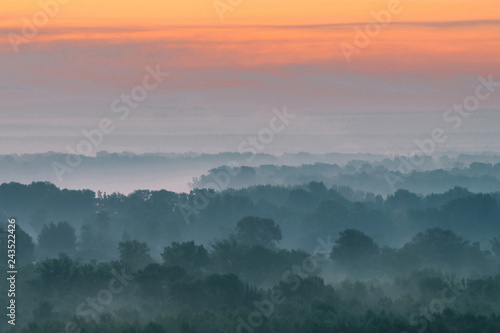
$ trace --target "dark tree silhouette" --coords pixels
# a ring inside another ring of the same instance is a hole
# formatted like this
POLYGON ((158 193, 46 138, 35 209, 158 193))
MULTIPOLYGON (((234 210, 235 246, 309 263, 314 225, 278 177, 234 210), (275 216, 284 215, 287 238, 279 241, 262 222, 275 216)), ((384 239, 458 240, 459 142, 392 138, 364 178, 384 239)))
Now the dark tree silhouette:
POLYGON ((281 228, 271 219, 256 217, 246 217, 237 222, 237 233, 236 237, 239 242, 254 245, 259 245, 270 248, 273 248, 282 238, 281 228))
POLYGON ((166 265, 173 266, 177 265, 187 269, 200 268, 207 265, 209 263, 209 259, 208 252, 203 245, 195 245, 194 241, 180 243, 174 242, 169 246, 164 248, 162 255, 163 260, 166 265))
POLYGON ((372 259, 379 254, 379 248, 372 238, 360 231, 355 229, 348 229, 340 233, 340 237, 336 241, 331 253, 331 257, 334 261, 348 269, 353 269, 357 270, 366 268, 367 265, 370 264, 372 259))
POLYGON ((38 239, 38 248, 40 257, 56 257, 61 253, 63 253, 70 256, 76 254, 76 242, 77 240, 74 228, 66 221, 56 223, 51 222, 43 227, 38 239))
POLYGON ((127 266, 129 270, 134 271, 140 270, 153 262, 153 261, 149 253, 150 249, 147 243, 141 243, 135 240, 132 241, 120 242, 119 245, 120 261, 127 266))

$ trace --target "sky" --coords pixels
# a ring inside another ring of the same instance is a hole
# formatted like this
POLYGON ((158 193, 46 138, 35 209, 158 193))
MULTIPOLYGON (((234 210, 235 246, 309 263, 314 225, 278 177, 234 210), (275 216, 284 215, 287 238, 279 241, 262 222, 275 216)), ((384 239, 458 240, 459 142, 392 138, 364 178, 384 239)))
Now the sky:
POLYGON ((500 151, 499 123, 500 87, 481 100, 476 111, 461 120, 458 127, 444 120, 447 110, 474 95, 482 77, 500 83, 500 3, 496 0, 392 0, 388 1, 370 0, 344 1, 336 0, 195 0, 175 1, 19 0, 1 4, 0 18, 0 154, 66 151, 86 138, 81 132, 97 129, 102 119, 111 119, 114 128, 88 154, 95 154, 98 150, 144 152, 207 152, 236 151, 244 140, 268 127, 277 110, 285 109, 297 116, 262 149, 268 153, 307 151, 316 153, 333 152, 411 153, 415 148, 415 140, 426 140, 437 127, 446 131, 448 139, 438 145, 438 150, 500 151), (113 108, 114 101, 144 84, 148 69, 168 73, 122 120, 113 108))

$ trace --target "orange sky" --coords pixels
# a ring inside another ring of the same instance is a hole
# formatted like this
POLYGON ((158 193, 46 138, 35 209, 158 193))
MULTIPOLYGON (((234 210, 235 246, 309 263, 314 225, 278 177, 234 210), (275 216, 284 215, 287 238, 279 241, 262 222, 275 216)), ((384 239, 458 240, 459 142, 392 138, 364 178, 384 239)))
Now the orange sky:
MULTIPOLYGON (((63 0, 68 3, 60 6, 56 16, 50 18, 46 26, 41 27, 39 35, 32 41, 43 47, 41 43, 62 40, 86 41, 91 44, 103 40, 120 43, 126 40, 158 41, 160 49, 167 44, 190 41, 194 51, 205 52, 201 60, 193 56, 189 65, 184 58, 183 66, 203 66, 210 58, 210 65, 219 62, 228 63, 227 58, 232 56, 230 64, 249 65, 303 62, 332 61, 343 60, 343 55, 338 46, 341 42, 352 43, 355 36, 353 28, 357 26, 363 28, 365 22, 372 20, 370 13, 388 9, 389 0, 242 0, 238 6, 238 0, 145 0, 141 1, 119 0, 63 0), (255 25, 300 26, 315 24, 354 24, 320 29, 237 29, 234 25, 255 25), (228 4, 230 1, 237 4, 231 10, 224 13, 224 22, 221 21, 214 7, 215 2, 228 4), (170 26, 204 26, 197 29, 172 30, 170 26), (128 29, 146 29, 155 31, 137 32, 128 29), (96 29, 93 34, 81 27, 96 29), (112 27, 113 32, 101 30, 112 27)), ((500 37, 500 1, 494 0, 401 0, 401 13, 392 16, 392 23, 412 22, 417 25, 432 22, 444 22, 445 26, 405 25, 393 24, 383 29, 365 50, 355 57, 369 62, 395 60, 395 69, 405 67, 401 63, 401 56, 418 57, 408 65, 409 69, 423 61, 447 59, 445 65, 457 61, 458 67, 484 57, 480 64, 487 66, 497 65, 492 52, 498 53, 500 37), (456 21, 485 21, 484 25, 456 24, 449 23, 456 21)), ((3 3, 0 15, 0 51, 8 52, 10 48, 6 33, 13 32, 19 35, 23 24, 22 18, 30 19, 42 8, 37 0, 18 0, 3 3)), ((57 0, 42 0, 40 3, 50 3, 57 0)))
MULTIPOLYGON (((172 25, 221 24, 214 8, 214 0, 145 0, 141 1, 119 0, 63 0, 68 4, 61 5, 61 9, 57 16, 52 20, 51 25, 74 25, 81 26, 110 25, 148 25, 155 24, 172 25)), ((216 0, 226 4, 230 1, 237 4, 232 11, 228 11, 224 22, 234 24, 271 24, 276 25, 362 22, 368 20, 370 11, 387 8, 389 0, 358 0, 354 1, 344 0, 242 0, 238 6, 238 0, 216 0)), ((496 0, 401 0, 404 10, 398 17, 398 21, 445 21, 498 19, 500 15, 500 3, 496 0)), ((37 1, 29 0, 3 1, 1 11, 2 25, 14 26, 20 23, 20 18, 24 16, 31 17, 40 7, 37 1)), ((50 2, 53 0, 43 0, 39 2, 50 2)))
MULTIPOLYGON (((128 126, 131 132, 140 127, 146 133, 160 119, 164 119, 160 133, 180 132, 197 133, 211 122, 211 133, 230 132, 240 127, 240 116, 249 127, 261 125, 253 113, 284 105, 299 113, 328 116, 348 110, 430 111, 446 109, 474 91, 479 76, 491 76, 500 83, 500 0, 401 0, 401 12, 391 16, 391 24, 380 28, 380 32, 347 61, 340 46, 356 44, 357 29, 364 30, 366 23, 372 20, 371 12, 387 11, 389 0, 243 0, 225 13, 223 22, 214 7, 214 0, 21 0, 11 1, 4 0, 0 9, 0 114, 34 121, 30 126, 12 128, 0 121, 0 131, 19 131, 19 135, 30 136, 39 119, 51 119, 46 133, 65 130, 60 126, 62 119, 72 123, 75 128, 92 125, 95 119, 109 114, 110 101, 141 82, 147 66, 160 67, 171 74, 136 113, 128 126), (39 29, 36 35, 20 45, 17 54, 9 41, 14 36, 23 37, 22 29, 25 21, 32 21, 41 11, 40 3, 53 3, 56 1, 67 2, 39 29), (235 119, 232 127, 223 123, 235 119)), ((325 125, 323 118, 302 125, 300 131, 315 133, 320 126, 331 126, 337 131, 339 125, 333 122, 325 125)), ((500 103, 500 93, 481 103, 481 108, 497 108, 500 103)), ((393 122, 387 121, 389 127, 401 126, 402 134, 414 129, 398 117, 393 122)), ((215 0, 221 3, 238 3, 238 0, 215 0)), ((498 122, 487 120, 486 125, 497 126, 498 122)), ((351 128, 346 124, 343 131, 350 132, 351 128)), ((478 125, 478 130, 489 129, 478 125)))
MULTIPOLYGON (((496 0, 408 0, 400 1, 401 13, 391 15, 391 24, 381 28, 379 34, 370 39, 370 43, 351 56, 351 62, 347 62, 340 46, 344 43, 355 45, 356 29, 364 29, 366 23, 372 20, 371 12, 387 11, 392 0, 244 0, 225 14, 222 22, 214 7, 214 2, 235 4, 239 0, 146 0, 140 1, 118 0, 63 0, 69 3, 60 6, 59 10, 29 43, 19 45, 24 54, 37 60, 25 64, 27 58, 15 57, 3 61, 5 72, 21 73, 29 68, 31 73, 44 73, 48 82, 57 81, 60 73, 82 80, 90 80, 92 85, 107 84, 117 86, 141 70, 145 63, 155 63, 177 69, 205 70, 207 80, 186 80, 185 88, 196 86, 220 87, 222 72, 243 71, 247 68, 272 75, 286 75, 286 67, 305 66, 312 72, 332 74, 347 73, 385 76, 400 75, 422 77, 442 77, 471 76, 500 74, 500 2, 496 0), (46 62, 56 62, 70 67, 66 69, 46 70, 46 62), (100 75, 105 65, 107 76, 100 75)), ((23 17, 31 20, 41 9, 37 0, 19 0, 3 3, 0 15, 0 53, 14 54, 7 35, 12 32, 22 37, 23 17)), ((57 0, 44 0, 39 3, 52 3, 57 0)), ((13 74, 14 81, 23 79, 13 74)))
MULTIPOLYGON (((54 51, 54 57, 58 56, 56 50, 72 45, 80 47, 83 55, 85 49, 95 48, 94 56, 101 58, 102 63, 108 61, 119 64, 122 59, 131 58, 132 54, 120 54, 119 60, 99 50, 112 45, 129 45, 129 49, 134 48, 138 58, 128 60, 140 65, 146 61, 144 54, 168 53, 176 57, 168 60, 169 67, 184 68, 218 68, 257 67, 301 65, 326 66, 333 70, 375 73, 409 72, 430 73, 434 75, 483 74, 500 72, 500 31, 498 23, 463 23, 446 26, 395 23, 383 28, 377 36, 370 39, 370 44, 351 55, 351 63, 347 63, 340 46, 345 43, 355 47, 356 28, 364 29, 364 24, 352 24, 314 27, 308 26, 292 26, 272 27, 219 25, 200 27, 169 27, 142 29, 66 28, 46 27, 39 35, 28 43, 20 45, 21 49, 35 52, 45 49, 54 51)), ((0 36, 0 51, 11 53, 12 48, 5 35, 0 36)))

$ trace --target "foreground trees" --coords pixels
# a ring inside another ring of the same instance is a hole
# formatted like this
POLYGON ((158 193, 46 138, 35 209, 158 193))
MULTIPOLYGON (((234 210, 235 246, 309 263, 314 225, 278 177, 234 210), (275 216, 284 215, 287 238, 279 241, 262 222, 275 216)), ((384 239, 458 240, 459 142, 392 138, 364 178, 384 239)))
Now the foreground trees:
MULTIPOLYGON (((319 182, 296 187, 269 186, 217 193, 187 224, 178 212, 176 199, 183 195, 162 191, 138 191, 128 196, 118 194, 97 196, 88 214, 72 221, 46 224, 41 212, 25 230, 39 234, 35 260, 30 260, 34 242, 29 235, 18 228, 20 271, 18 283, 19 325, 26 332, 63 332, 68 321, 73 320, 83 332, 188 332, 213 333, 236 332, 242 324, 240 332, 345 332, 366 333, 370 332, 415 333, 426 323, 425 332, 498 332, 498 314, 500 310, 500 245, 498 227, 499 195, 479 195, 460 189, 425 197, 401 190, 386 200, 354 191, 346 187, 327 188, 319 182), (330 255, 309 270, 302 269, 320 243, 330 255), (457 231, 483 228, 482 239, 457 231), (99 312, 93 320, 84 315, 85 310, 99 312), (405 244, 390 244, 394 238, 407 240, 405 244), (481 239, 482 245, 466 239, 481 239), (119 279, 126 280, 127 284, 120 286, 119 279), (107 259, 102 253, 112 253, 107 259)), ((46 185, 34 187, 52 199, 70 194, 46 185)))
POLYGON ((445 254, 442 260, 447 260, 454 250, 474 251, 475 247, 447 230, 430 230, 415 236, 413 240, 400 249, 379 248, 372 238, 358 230, 348 229, 339 234, 331 253, 333 268, 327 261, 316 270, 308 273, 298 267, 311 255, 304 252, 274 249, 257 245, 241 244, 233 238, 219 241, 208 249, 193 242, 173 243, 165 248, 162 263, 154 262, 150 255, 148 244, 134 240, 119 243, 120 260, 107 263, 83 263, 64 255, 25 266, 18 282, 20 292, 18 297, 26 319, 19 322, 20 332, 63 332, 65 323, 71 320, 84 332, 172 332, 176 333, 191 332, 221 333, 228 332, 264 332, 289 333, 342 331, 347 333, 390 332, 496 332, 500 327, 500 318, 492 314, 500 309, 500 274, 480 278, 458 279, 449 274, 433 269, 421 269, 405 274, 399 265, 414 261, 407 256, 424 257, 439 245, 445 254), (354 272, 351 276, 362 273, 370 277, 364 282, 347 279, 332 283, 317 275, 329 276, 354 272), (392 269, 400 273, 379 283, 375 278, 380 270, 392 269), (110 280, 115 290, 110 299, 108 293, 110 280), (96 311, 96 317, 85 316, 86 311, 96 311), (118 284, 126 275, 126 284, 118 284))

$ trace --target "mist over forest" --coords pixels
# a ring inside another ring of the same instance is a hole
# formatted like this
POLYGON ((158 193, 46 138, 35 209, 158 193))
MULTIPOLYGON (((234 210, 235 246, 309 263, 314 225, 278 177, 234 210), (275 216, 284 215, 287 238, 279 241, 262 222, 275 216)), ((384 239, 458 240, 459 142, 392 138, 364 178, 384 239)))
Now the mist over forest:
MULTIPOLYGON (((0 233, 9 234, 8 221, 15 219, 18 275, 16 284, 18 308, 17 328, 5 328, 4 332, 135 332, 139 333, 188 332, 494 332, 500 331, 500 209, 500 154, 452 154, 423 158, 417 167, 413 158, 362 154, 325 154, 248 155, 233 153, 210 155, 185 154, 179 155, 154 154, 146 155, 100 153, 97 157, 85 157, 63 183, 35 180, 51 173, 54 160, 64 163, 64 154, 0 156, 0 169, 3 181, 21 173, 24 178, 2 183, 0 187, 0 233), (96 189, 99 179, 127 184, 127 179, 143 182, 143 173, 164 185, 161 175, 172 170, 192 173, 189 191, 175 191, 166 186, 158 190, 139 188, 125 193, 96 189)), ((7 248, 7 239, 1 238, 2 247, 7 248)), ((6 272, 7 259, 1 262, 6 272)))
POLYGON ((210 187, 220 190, 231 188, 242 188, 255 185, 299 185, 312 181, 324 182, 328 187, 335 184, 348 186, 360 191, 376 193, 385 196, 400 188, 423 194, 446 191, 456 186, 463 186, 474 192, 490 192, 498 189, 500 153, 469 154, 461 152, 436 153, 432 156, 424 155, 414 158, 402 155, 388 156, 380 154, 342 153, 317 154, 303 153, 286 153, 279 155, 229 152, 216 154, 182 153, 149 153, 145 154, 123 153, 111 153, 100 151, 93 157, 51 152, 35 154, 18 154, 0 155, 0 183, 13 182, 28 184, 34 181, 49 181, 61 188, 74 189, 88 189, 110 193, 117 192, 129 194, 138 189, 160 190, 165 189, 177 192, 188 192, 192 189, 210 187), (228 168, 242 168, 234 173, 227 184, 214 183, 213 176, 228 168))

